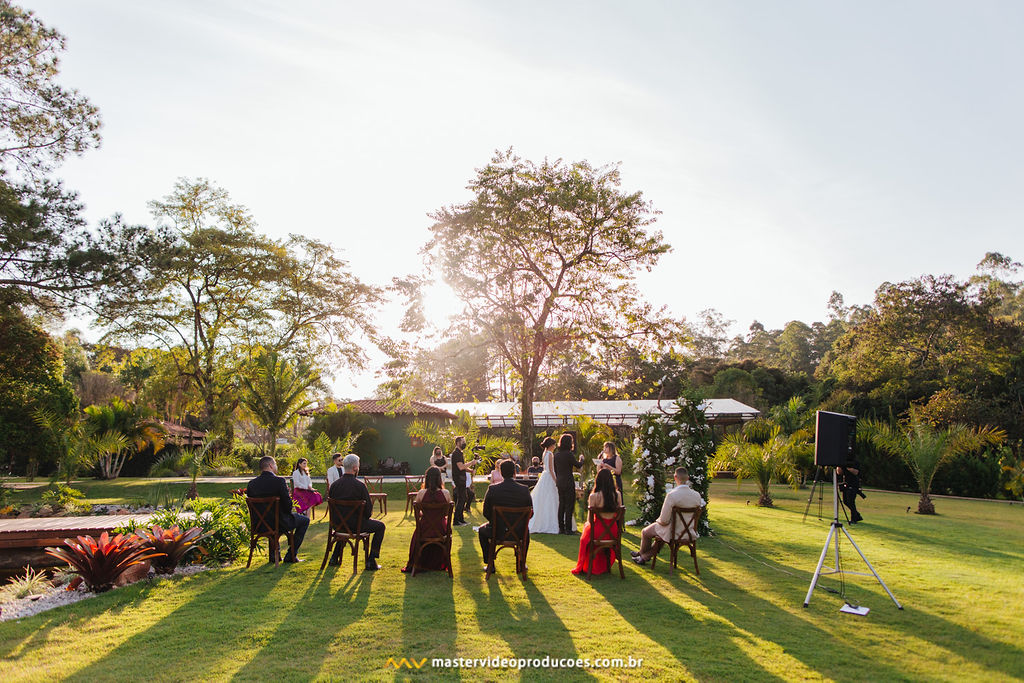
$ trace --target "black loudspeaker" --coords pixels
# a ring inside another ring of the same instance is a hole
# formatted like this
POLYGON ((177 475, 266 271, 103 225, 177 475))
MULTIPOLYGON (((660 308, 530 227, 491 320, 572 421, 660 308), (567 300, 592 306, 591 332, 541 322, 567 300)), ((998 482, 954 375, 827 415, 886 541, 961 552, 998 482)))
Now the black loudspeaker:
POLYGON ((844 466, 853 457, 856 432, 856 416, 822 411, 816 411, 815 464, 819 466, 844 466))

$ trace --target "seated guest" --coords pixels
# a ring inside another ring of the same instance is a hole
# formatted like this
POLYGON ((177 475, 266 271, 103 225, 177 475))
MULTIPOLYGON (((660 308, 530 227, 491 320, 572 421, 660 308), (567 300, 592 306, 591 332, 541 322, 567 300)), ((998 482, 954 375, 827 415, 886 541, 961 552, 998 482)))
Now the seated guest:
MULTIPOLYGON (((596 512, 612 513, 617 514, 622 504, 621 494, 616 488, 612 470, 602 468, 597 474, 593 490, 588 499, 588 507, 596 512)), ((589 543, 594 534, 603 537, 614 536, 619 533, 617 519, 606 519, 598 516, 596 520, 597 529, 592 529, 589 520, 584 527, 580 542, 577 565, 570 572, 577 575, 589 573, 589 543)), ((592 574, 602 574, 610 570, 616 559, 614 551, 607 553, 602 551, 595 554, 592 574)))
POLYGON ((527 468, 527 473, 531 475, 540 475, 543 471, 543 467, 541 466, 539 457, 533 457, 532 459, 531 466, 527 468))
MULTIPOLYGON (((372 519, 372 504, 368 490, 363 482, 357 478, 360 462, 359 457, 355 454, 347 454, 342 461, 343 475, 332 484, 328 494, 329 498, 339 500, 361 500, 365 502, 362 512, 363 518, 361 530, 372 534, 369 556, 366 562, 366 570, 376 570, 380 568, 377 562, 386 526, 382 521, 372 519)), ((340 565, 343 545, 337 543, 330 562, 332 566, 340 565)), ((345 518, 349 528, 355 530, 356 518, 345 518)), ((332 517, 332 526, 340 521, 332 517)))
MULTIPOLYGON (((478 529, 479 540, 483 553, 485 565, 490 562, 489 547, 495 523, 493 507, 532 507, 532 499, 530 489, 514 480, 515 468, 513 463, 509 460, 503 460, 500 464, 500 473, 504 479, 501 483, 490 485, 485 495, 483 506, 483 516, 489 521, 478 529)), ((520 537, 525 536, 527 529, 525 525, 520 531, 520 537)), ((499 536, 504 533, 504 529, 497 529, 499 536)))
MULTIPOLYGON (((653 550, 656 538, 667 543, 671 538, 671 528, 673 507, 703 507, 707 505, 698 492, 694 491, 689 484, 688 472, 683 466, 675 469, 674 476, 676 487, 667 493, 658 519, 642 530, 640 551, 631 551, 633 561, 637 564, 643 565, 657 553, 653 550)), ((688 535, 680 537, 686 540, 690 540, 688 535)))
MULTIPOLYGON (((269 456, 265 456, 259 460, 260 475, 250 481, 246 488, 246 496, 250 498, 258 498, 277 497, 280 501, 278 506, 279 526, 281 530, 294 530, 294 551, 297 553, 309 525, 309 518, 301 514, 292 512, 292 502, 285 480, 277 475, 278 467, 275 459, 269 456)), ((283 562, 300 562, 290 548, 283 562)), ((271 556, 270 561, 276 559, 271 556)))
POLYGON ((493 469, 490 476, 491 484, 498 484, 502 482, 504 478, 501 473, 500 468, 500 464, 505 461, 505 459, 501 459, 495 461, 493 469))
POLYGON ((303 513, 308 509, 321 503, 323 499, 321 495, 313 486, 309 471, 307 458, 300 458, 297 462, 292 474, 293 487, 292 496, 295 501, 298 512, 303 513))
POLYGON ((341 453, 334 453, 332 456, 332 466, 328 468, 327 475, 327 485, 328 489, 343 475, 342 462, 344 455, 341 453))
MULTIPOLYGON (((420 538, 439 537, 451 531, 447 526, 447 513, 445 509, 425 511, 418 522, 410 543, 409 555, 406 565, 401 571, 408 572, 412 570, 416 547, 420 538)), ((439 467, 431 466, 426 472, 422 488, 416 495, 414 502, 427 504, 452 503, 451 494, 445 488, 439 467)), ((430 570, 448 571, 447 558, 441 547, 431 544, 422 550, 417 567, 417 571, 430 570)))

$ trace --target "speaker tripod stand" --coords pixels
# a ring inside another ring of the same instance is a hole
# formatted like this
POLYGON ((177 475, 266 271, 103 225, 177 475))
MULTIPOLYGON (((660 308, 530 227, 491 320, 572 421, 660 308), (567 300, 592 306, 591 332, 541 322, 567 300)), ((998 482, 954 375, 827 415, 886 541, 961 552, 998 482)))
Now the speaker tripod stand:
POLYGON ((811 597, 820 577, 824 574, 828 575, 845 573, 863 576, 870 575, 858 572, 844 572, 841 567, 840 560, 840 531, 844 534, 876 579, 892 600, 899 610, 903 610, 902 606, 889 589, 857 545, 847 530, 839 520, 839 506, 837 472, 833 467, 833 507, 834 513, 830 528, 805 599, 803 606, 808 607, 811 597), (822 572, 825 560, 834 539, 834 567, 827 571, 822 572))

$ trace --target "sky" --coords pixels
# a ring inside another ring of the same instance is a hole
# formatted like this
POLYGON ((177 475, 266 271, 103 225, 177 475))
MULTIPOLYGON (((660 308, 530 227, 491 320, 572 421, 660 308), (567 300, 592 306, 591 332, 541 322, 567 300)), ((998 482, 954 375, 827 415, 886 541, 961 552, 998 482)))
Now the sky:
MULTIPOLYGON (((103 146, 65 163, 58 174, 79 194, 92 221, 118 213, 132 223, 153 223, 146 202, 168 195, 178 177, 208 177, 250 209, 262 231, 277 238, 298 232, 336 245, 358 276, 376 285, 422 269, 421 246, 428 240, 429 212, 468 199, 465 185, 496 150, 512 147, 522 158, 619 163, 624 190, 641 190, 661 213, 656 226, 674 249, 638 281, 647 299, 693 321, 701 310, 715 308, 742 334, 754 319, 773 329, 793 320, 826 320, 829 294, 838 290, 849 304, 868 304, 877 286, 930 273, 968 276, 989 250, 1024 260, 1024 166, 1023 40, 1024 4, 1017 2, 869 1, 563 2, 344 2, 35 0, 21 3, 68 37, 60 80, 86 94, 102 111, 103 146)), ((369 397, 377 383, 374 356, 368 372, 339 372, 332 383, 337 397, 369 397)), ((438 318, 454 310, 451 294, 438 286, 428 305, 438 318)), ((393 310, 380 313, 385 330, 397 318, 393 310)))

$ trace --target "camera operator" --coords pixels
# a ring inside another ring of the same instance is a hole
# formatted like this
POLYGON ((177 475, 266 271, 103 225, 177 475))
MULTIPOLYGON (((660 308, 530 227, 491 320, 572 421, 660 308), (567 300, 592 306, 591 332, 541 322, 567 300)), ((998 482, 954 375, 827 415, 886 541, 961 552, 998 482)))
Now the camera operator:
POLYGON ((849 459, 845 467, 836 467, 839 480, 839 486, 842 496, 843 505, 847 508, 850 514, 850 523, 854 524, 864 519, 856 507, 857 496, 866 497, 861 490, 859 464, 853 459, 849 459))

